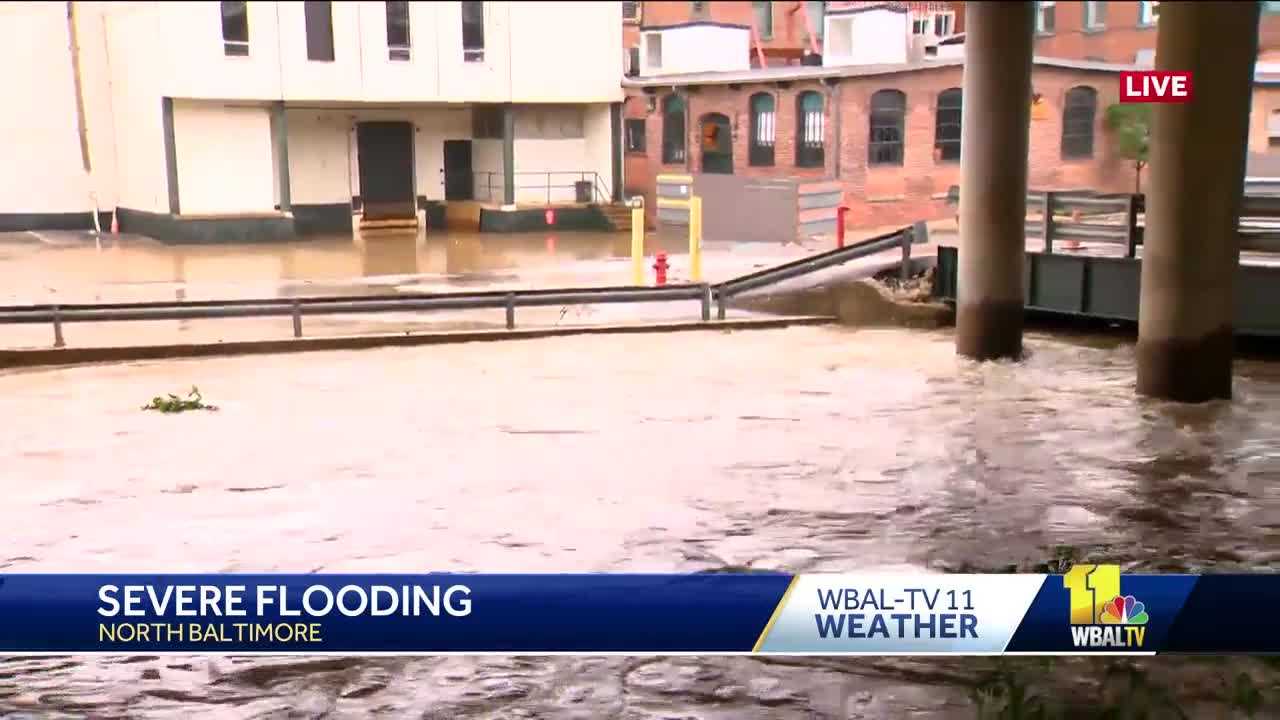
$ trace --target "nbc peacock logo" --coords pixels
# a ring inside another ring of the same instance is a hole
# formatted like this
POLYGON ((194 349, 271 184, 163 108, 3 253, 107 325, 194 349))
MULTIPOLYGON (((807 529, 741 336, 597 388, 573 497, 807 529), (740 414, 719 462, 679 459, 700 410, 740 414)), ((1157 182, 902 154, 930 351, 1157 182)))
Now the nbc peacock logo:
POLYGON ((1136 625, 1145 625, 1148 621, 1148 616, 1146 612, 1144 603, 1135 599, 1131 594, 1122 597, 1118 596, 1104 604, 1101 620, 1103 624, 1136 625))
POLYGON ((1063 585, 1069 592, 1071 633, 1073 645, 1078 648, 1119 648, 1138 649, 1142 648, 1149 619, 1145 604, 1131 595, 1121 594, 1121 571, 1118 565, 1075 565, 1063 577, 1063 585))

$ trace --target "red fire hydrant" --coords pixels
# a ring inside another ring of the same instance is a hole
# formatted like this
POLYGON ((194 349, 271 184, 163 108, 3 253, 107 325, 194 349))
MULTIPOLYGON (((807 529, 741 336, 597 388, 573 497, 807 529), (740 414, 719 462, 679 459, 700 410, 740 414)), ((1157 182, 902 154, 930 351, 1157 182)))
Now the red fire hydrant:
POLYGON ((653 266, 655 273, 655 284, 658 286, 664 286, 667 281, 667 272, 669 268, 666 252, 658 252, 655 256, 655 262, 653 266))

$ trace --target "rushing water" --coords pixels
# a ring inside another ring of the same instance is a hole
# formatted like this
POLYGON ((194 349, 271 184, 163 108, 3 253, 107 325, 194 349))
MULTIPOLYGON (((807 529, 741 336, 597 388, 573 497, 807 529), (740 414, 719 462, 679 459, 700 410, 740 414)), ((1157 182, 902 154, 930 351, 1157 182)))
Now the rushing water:
MULTIPOLYGON (((88 367, 0 374, 0 464, 5 482, 0 569, 7 571, 701 571, 736 567, 825 573, 889 568, 970 571, 1034 570, 1069 546, 1078 558, 1117 561, 1137 570, 1275 570, 1280 558, 1280 366, 1239 362, 1235 401, 1183 409, 1134 397, 1132 348, 1032 337, 1025 363, 974 365, 956 358, 950 333, 796 327, 777 331, 581 337, 501 343, 88 367), (195 386, 222 411, 165 416, 138 410, 152 396, 195 386)), ((0 708, 22 716, 558 718, 968 718, 976 715, 969 691, 990 681, 991 662, 889 659, 617 658, 83 658, 0 659, 0 708)), ((1221 717, 1242 671, 1266 699, 1279 697, 1275 669, 1248 661, 1227 666, 1161 659, 1141 667, 1193 717, 1221 717)), ((1134 678, 1128 661, 1062 662, 1054 673, 1035 671, 1031 660, 1015 665, 1049 697, 1098 705, 1134 678)))

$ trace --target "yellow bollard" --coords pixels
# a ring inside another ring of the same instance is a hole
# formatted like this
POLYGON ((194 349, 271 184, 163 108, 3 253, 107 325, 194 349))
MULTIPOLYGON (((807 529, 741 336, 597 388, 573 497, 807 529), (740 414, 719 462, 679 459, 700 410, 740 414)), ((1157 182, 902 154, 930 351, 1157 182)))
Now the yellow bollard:
POLYGON ((631 244, 633 285, 640 286, 644 285, 644 250, 645 216, 642 201, 632 207, 631 228, 632 239, 631 244))
POLYGON ((690 266, 690 281, 696 283, 701 281, 701 251, 702 229, 702 204, 700 196, 691 196, 689 202, 689 244, 690 266))

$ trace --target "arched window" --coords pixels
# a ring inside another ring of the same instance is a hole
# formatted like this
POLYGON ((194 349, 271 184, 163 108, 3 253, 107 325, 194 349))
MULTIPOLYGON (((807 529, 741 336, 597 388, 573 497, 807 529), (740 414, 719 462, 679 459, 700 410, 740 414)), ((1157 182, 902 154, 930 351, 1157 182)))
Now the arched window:
POLYGON ((662 131, 662 161, 666 164, 685 163, 685 103, 679 95, 671 94, 664 98, 662 104, 662 114, 663 118, 662 131))
POLYGON ((937 102, 935 137, 935 159, 939 161, 954 162, 960 160, 961 146, 962 90, 958 88, 951 88, 940 93, 937 102))
POLYGON ((901 91, 889 89, 876 92, 871 98, 869 160, 869 165, 903 165, 904 157, 904 125, 906 97, 901 91))
POLYGON ((1089 158, 1093 156, 1094 128, 1097 105, 1097 93, 1092 87, 1079 86, 1069 90, 1066 95, 1063 112, 1063 124, 1061 144, 1061 155, 1063 159, 1080 158, 1089 158))
POLYGON ((751 96, 749 103, 750 121, 750 135, 748 160, 750 166, 773 166, 775 161, 775 131, 776 127, 775 98, 769 93, 759 93, 751 96))
POLYGON ((820 93, 813 91, 799 93, 796 103, 796 131, 795 166, 800 167, 824 167, 824 141, 825 129, 823 99, 820 93))
POLYGON ((723 114, 713 113, 704 116, 701 121, 701 133, 702 173, 733 174, 732 152, 732 139, 729 118, 723 114))

